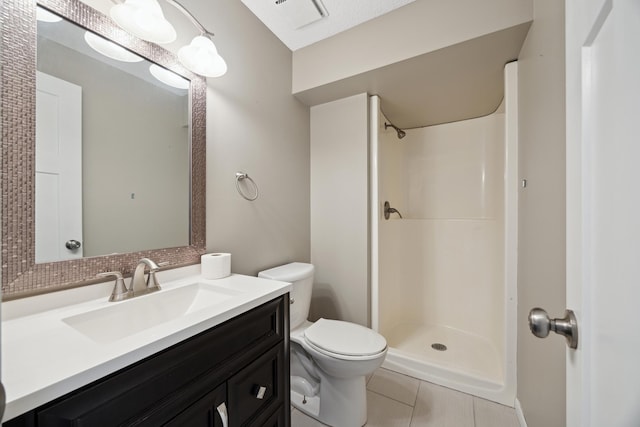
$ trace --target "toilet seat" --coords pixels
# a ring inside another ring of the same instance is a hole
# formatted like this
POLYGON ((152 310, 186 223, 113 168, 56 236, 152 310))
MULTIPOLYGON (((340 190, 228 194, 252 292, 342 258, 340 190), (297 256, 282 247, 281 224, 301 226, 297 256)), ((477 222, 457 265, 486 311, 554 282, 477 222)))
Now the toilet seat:
POLYGON ((385 338, 376 332, 360 325, 348 322, 321 318, 313 324, 304 330, 304 339, 309 346, 326 355, 340 359, 351 360, 358 360, 374 358, 386 350, 387 346, 385 338))

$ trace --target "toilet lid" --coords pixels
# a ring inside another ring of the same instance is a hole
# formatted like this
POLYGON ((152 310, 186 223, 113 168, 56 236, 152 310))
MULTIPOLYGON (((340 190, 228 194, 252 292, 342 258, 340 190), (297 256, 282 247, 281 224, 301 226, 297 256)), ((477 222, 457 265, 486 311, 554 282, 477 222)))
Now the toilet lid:
POLYGON ((324 350, 332 353, 353 356, 365 356, 377 354, 383 351, 387 345, 385 338, 381 335, 370 329, 357 324, 343 321, 325 319, 321 318, 304 331, 305 339, 312 344, 324 350))

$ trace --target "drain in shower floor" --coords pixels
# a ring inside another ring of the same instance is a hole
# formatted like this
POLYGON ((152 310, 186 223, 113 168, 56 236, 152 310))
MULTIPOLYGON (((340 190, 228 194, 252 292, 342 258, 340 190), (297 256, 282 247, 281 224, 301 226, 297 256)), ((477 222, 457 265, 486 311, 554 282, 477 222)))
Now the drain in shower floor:
POLYGON ((430 346, 435 350, 440 351, 445 351, 447 350, 447 346, 441 343, 434 343, 430 346))

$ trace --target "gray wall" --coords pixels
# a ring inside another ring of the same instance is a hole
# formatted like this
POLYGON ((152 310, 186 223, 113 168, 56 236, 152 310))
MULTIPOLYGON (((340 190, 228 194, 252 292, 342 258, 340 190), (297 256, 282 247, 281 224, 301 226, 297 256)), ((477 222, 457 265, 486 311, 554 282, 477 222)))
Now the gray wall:
POLYGON ((565 344, 563 338, 554 334, 543 340, 534 337, 528 330, 527 317, 529 309, 537 306, 546 309, 553 318, 561 316, 565 308, 565 121, 564 52, 564 2, 555 0, 534 0, 534 21, 519 57, 519 165, 521 177, 527 179, 528 185, 519 195, 518 330, 518 396, 528 427, 565 426, 565 344))
POLYGON ((321 317, 345 320, 368 326, 370 322, 369 309, 369 247, 368 158, 369 134, 368 129, 369 113, 367 93, 311 107, 311 257, 316 269, 310 315, 311 321, 321 317))
POLYGON ((291 96, 291 52, 238 0, 222 0, 213 2, 191 2, 186 5, 207 27, 215 31, 218 50, 228 63, 228 73, 219 79, 208 79, 207 119, 207 250, 232 252, 232 272, 253 275, 263 269, 291 261, 308 262, 310 258, 309 139, 309 109, 291 96), (254 203, 242 199, 235 189, 235 175, 236 171, 244 171, 255 181, 260 191, 259 197, 254 203))

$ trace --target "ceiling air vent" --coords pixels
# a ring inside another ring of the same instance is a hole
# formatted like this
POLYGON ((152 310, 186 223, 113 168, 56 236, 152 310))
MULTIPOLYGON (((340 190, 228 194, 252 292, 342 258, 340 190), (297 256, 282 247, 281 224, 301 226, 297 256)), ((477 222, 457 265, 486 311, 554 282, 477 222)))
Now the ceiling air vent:
POLYGON ((317 21, 329 15, 320 0, 275 0, 275 4, 282 15, 286 17, 290 22, 295 30, 317 21))

